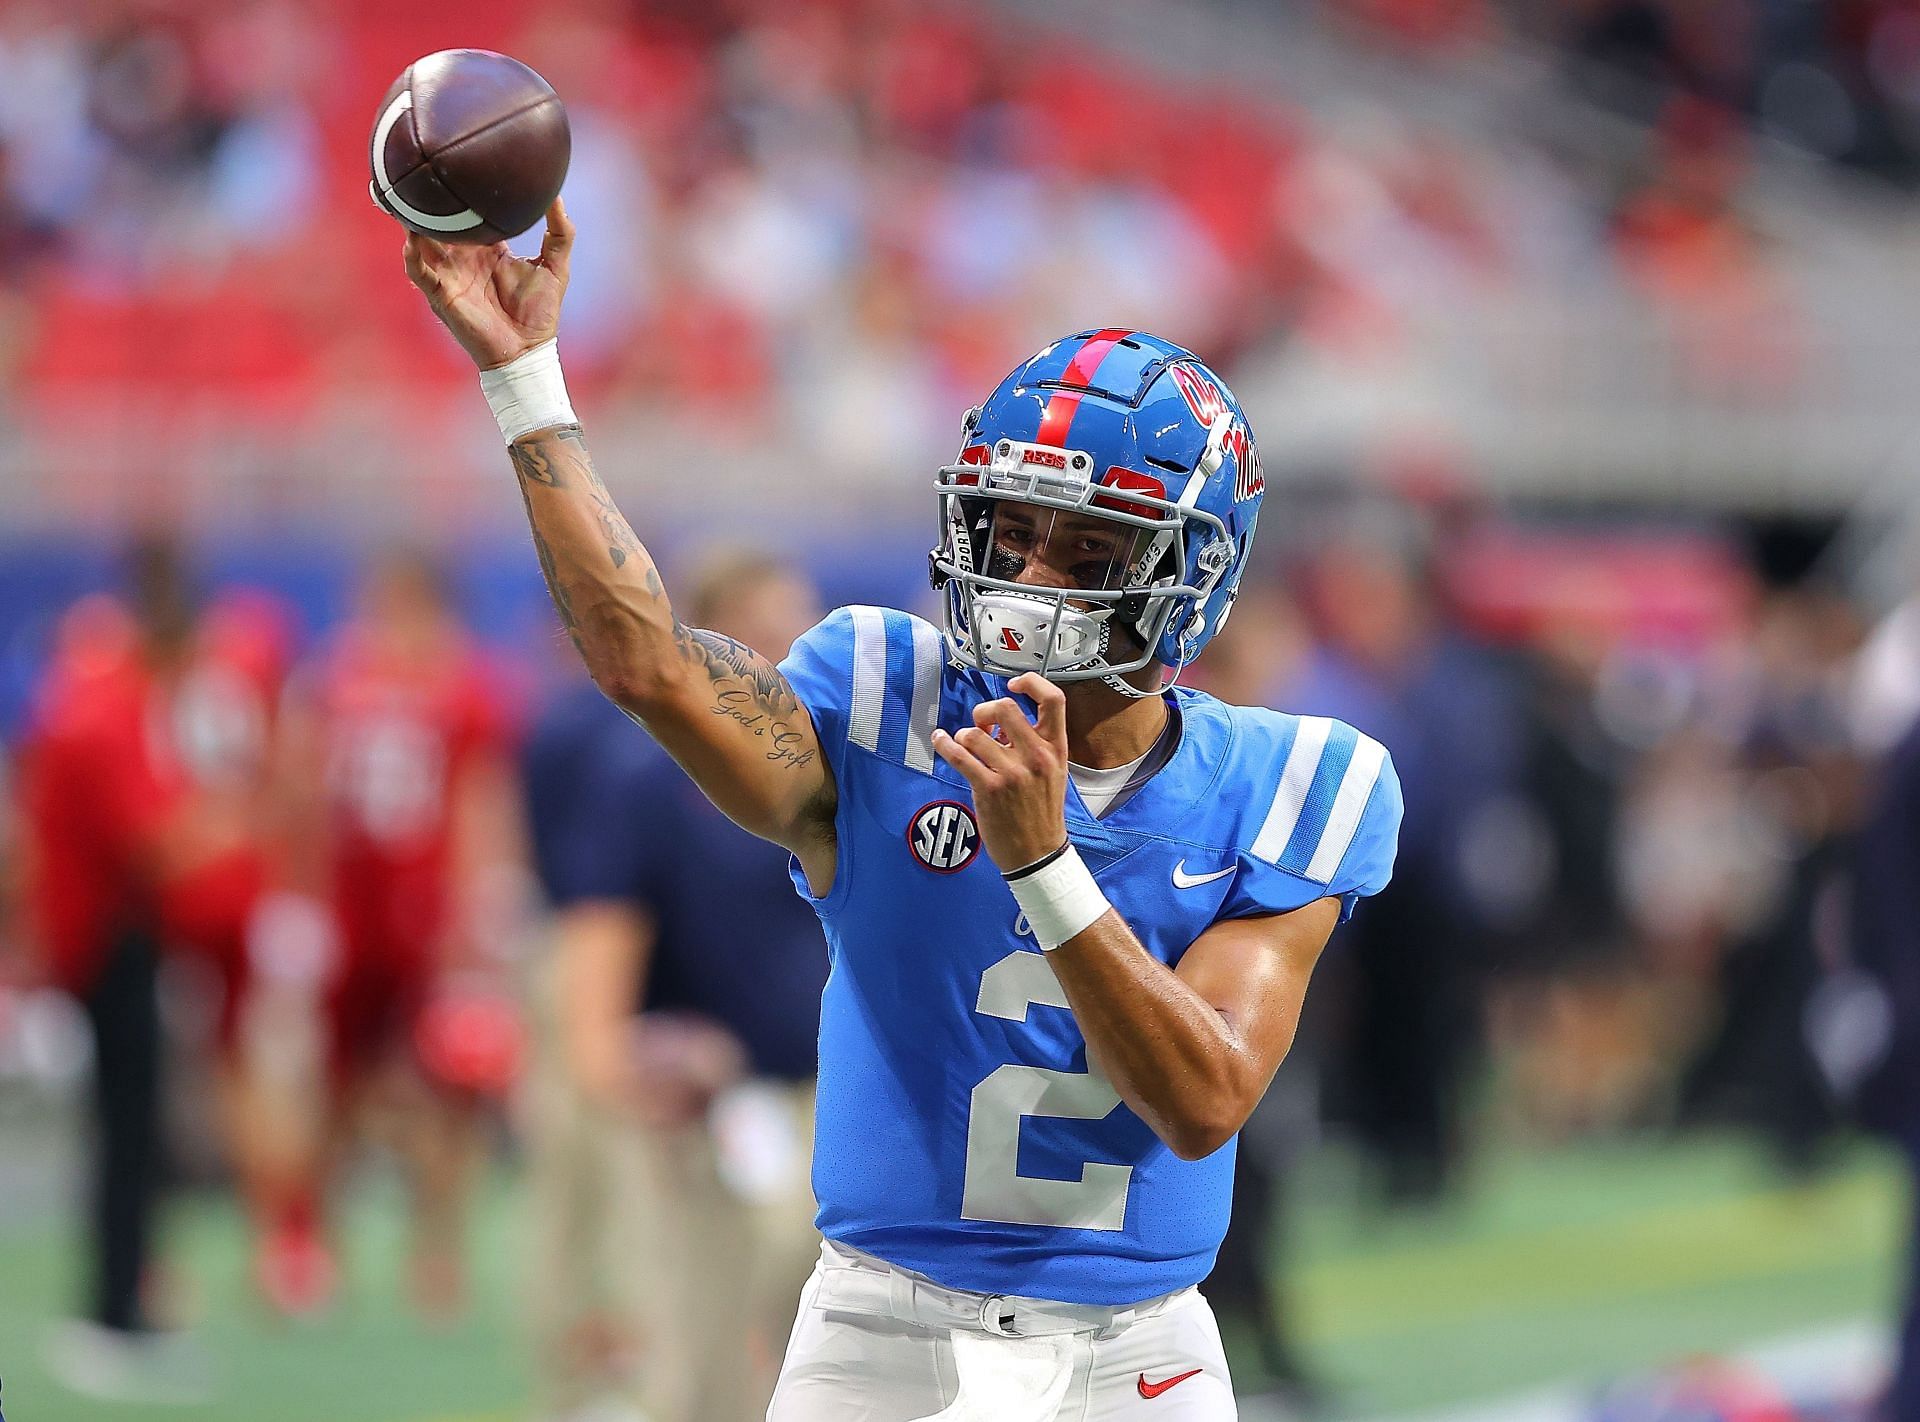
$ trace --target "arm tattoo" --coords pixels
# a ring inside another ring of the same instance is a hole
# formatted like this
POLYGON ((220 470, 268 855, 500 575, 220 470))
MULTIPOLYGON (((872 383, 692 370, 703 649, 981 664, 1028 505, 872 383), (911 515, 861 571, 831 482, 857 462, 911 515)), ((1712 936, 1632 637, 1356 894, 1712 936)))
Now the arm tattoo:
MULTIPOLYGON (((812 764, 818 753, 798 723, 802 708, 790 685, 771 662, 733 639, 714 632, 689 628, 674 618, 671 630, 679 656, 694 670, 704 674, 713 690, 712 714, 737 722, 765 745, 765 760, 797 769, 812 764)), ((534 517, 530 490, 533 484, 556 490, 582 489, 587 496, 616 570, 633 556, 642 555, 642 584, 648 596, 665 603, 665 591, 656 570, 592 464, 580 426, 569 424, 534 442, 509 446, 528 513, 536 553, 554 605, 576 649, 586 654, 572 597, 559 575, 555 556, 534 517)))
MULTIPOLYGON (((509 453, 521 480, 554 488, 566 487, 560 469, 548 451, 540 445, 517 443, 509 444, 509 453)), ((555 432, 555 437, 578 444, 584 457, 583 432, 578 425, 570 425, 555 432)))
POLYGON ((767 743, 766 759, 798 769, 811 763, 818 752, 804 746, 805 734, 794 725, 801 706, 787 681, 770 661, 733 639, 711 631, 688 628, 675 621, 675 639, 684 657, 707 674, 716 694, 712 713, 734 720, 767 743))
POLYGON ((609 557, 616 568, 623 566, 628 557, 640 551, 640 542, 616 506, 587 451, 583 430, 577 424, 560 427, 551 437, 567 452, 570 469, 566 469, 550 450, 538 444, 511 444, 511 458, 522 481, 556 489, 576 487, 569 474, 584 475, 583 486, 595 507, 595 514, 608 541, 609 557))
MULTIPOLYGON (((523 483, 522 489, 523 503, 527 504, 529 527, 540 568, 551 599, 566 631, 577 652, 585 653, 570 595, 557 576, 555 559, 550 546, 534 520, 530 502, 523 483)), ((519 466, 520 461, 516 452, 515 463, 519 466)))

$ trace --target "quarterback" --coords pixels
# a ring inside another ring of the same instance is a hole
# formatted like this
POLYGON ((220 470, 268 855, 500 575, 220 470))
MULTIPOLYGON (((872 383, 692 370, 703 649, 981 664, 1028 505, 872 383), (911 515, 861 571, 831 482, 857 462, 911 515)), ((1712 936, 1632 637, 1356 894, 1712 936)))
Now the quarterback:
POLYGON ((1192 353, 1143 333, 1111 328, 1064 338, 1024 362, 965 420, 958 457, 935 476, 941 535, 931 559, 945 627, 888 608, 842 608, 805 635, 778 667, 736 642, 678 621, 650 557, 596 475, 564 388, 555 340, 575 230, 556 202, 538 259, 409 236, 408 274, 475 363, 516 470, 541 566, 560 617, 599 686, 671 752, 723 812, 792 853, 795 884, 823 920, 832 962, 822 1006, 814 1183, 824 1252, 801 1302, 769 1417, 775 1422, 1232 1418, 1235 1405, 1216 1326, 1195 1286, 1208 1274, 1228 1220, 1235 1137, 1290 1047, 1311 970, 1337 922, 1389 879, 1400 815, 1399 786, 1384 748, 1340 722, 1226 705, 1176 682, 1229 615, 1265 489, 1250 427, 1228 388, 1192 353))

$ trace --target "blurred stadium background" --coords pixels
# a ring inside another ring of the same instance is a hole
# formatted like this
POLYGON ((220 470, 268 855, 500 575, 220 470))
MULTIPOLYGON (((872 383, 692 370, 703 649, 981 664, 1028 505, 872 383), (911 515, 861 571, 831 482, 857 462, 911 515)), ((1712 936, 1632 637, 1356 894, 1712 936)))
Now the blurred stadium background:
MULTIPOLYGON (((1258 1140, 1285 1183, 1284 1253, 1270 1260, 1300 1354, 1336 1416, 1678 1418, 1688 1386, 1746 1397, 1744 1417, 1861 1417, 1885 1377, 1906 1281, 1908 1191, 1898 1157, 1851 1124, 1862 1055, 1835 903, 1881 757, 1920 708, 1911 635, 1920 339, 1920 6, 1898 0, 544 0, 9 1, 0 7, 0 736, 17 748, 77 600, 114 584, 124 548, 155 532, 182 539, 210 591, 267 594, 304 657, 341 621, 360 565, 400 537, 436 550, 494 667, 507 726, 525 726, 571 674, 472 373, 402 278, 399 231, 367 201, 365 141, 377 97, 413 56, 457 44, 502 49, 540 68, 569 105, 576 143, 565 199, 582 229, 564 334, 571 382, 607 481, 671 575, 712 547, 758 542, 807 567, 829 599, 923 607, 933 468, 951 453, 960 413, 1027 351, 1066 330, 1129 323, 1207 353, 1254 415, 1270 485, 1257 573, 1216 674, 1291 709, 1333 709, 1391 745, 1409 791, 1400 876, 1367 938, 1332 952, 1258 1140)), ((207 1419, 502 1419, 530 1416, 524 1150, 510 1101, 497 1108, 465 1316, 428 1326, 402 1303, 399 1187, 378 1155, 359 1167, 343 1213, 341 1298, 318 1320, 277 1322, 253 1295, 247 1229, 208 1108, 203 981, 181 967, 166 982, 174 1195, 160 1245, 170 1310, 206 1348, 217 1387, 207 1419)), ((149 1413, 74 1397, 49 1372, 42 1340, 77 1305, 86 1038, 18 914, 0 948, 0 1402, 26 1422, 149 1413)), ((537 951, 539 914, 519 866, 501 859, 492 950, 514 963, 537 951)), ((1251 1393, 1261 1374, 1250 1326, 1228 1315, 1228 1342, 1251 1393)))

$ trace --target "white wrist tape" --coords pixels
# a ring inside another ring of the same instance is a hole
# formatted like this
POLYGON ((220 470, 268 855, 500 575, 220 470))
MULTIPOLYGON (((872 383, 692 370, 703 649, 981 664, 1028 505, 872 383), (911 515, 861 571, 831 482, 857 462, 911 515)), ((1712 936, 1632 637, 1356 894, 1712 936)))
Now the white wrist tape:
POLYGON ((1111 905, 1074 847, 1069 846, 1060 857, 1031 873, 1007 882, 1042 951, 1051 951, 1086 929, 1109 909, 1111 905))
POLYGON ((508 445, 532 431, 577 423, 562 373, 555 340, 545 341, 504 366, 479 373, 482 390, 508 445))

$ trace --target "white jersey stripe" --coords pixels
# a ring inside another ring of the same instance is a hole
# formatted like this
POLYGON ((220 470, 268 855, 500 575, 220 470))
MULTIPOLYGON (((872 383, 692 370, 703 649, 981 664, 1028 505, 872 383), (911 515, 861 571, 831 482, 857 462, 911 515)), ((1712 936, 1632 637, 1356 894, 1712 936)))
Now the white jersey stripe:
POLYGON ((938 717, 944 651, 941 633, 927 621, 916 617, 911 619, 914 677, 904 761, 911 768, 931 773, 936 762, 931 738, 938 717))
POLYGON ((848 734, 849 741, 870 751, 878 751, 885 692, 887 653, 886 630, 883 611, 876 607, 856 606, 850 609, 854 625, 853 682, 848 734))
POLYGON ((1301 815, 1332 726, 1330 718, 1305 716, 1301 718, 1268 814, 1251 848, 1254 857, 1276 863, 1284 851, 1301 815))
POLYGON ((1333 879, 1358 829, 1366 805, 1386 761, 1386 752, 1381 743, 1360 734, 1336 795, 1319 843, 1305 871, 1305 878, 1325 884, 1333 879))

